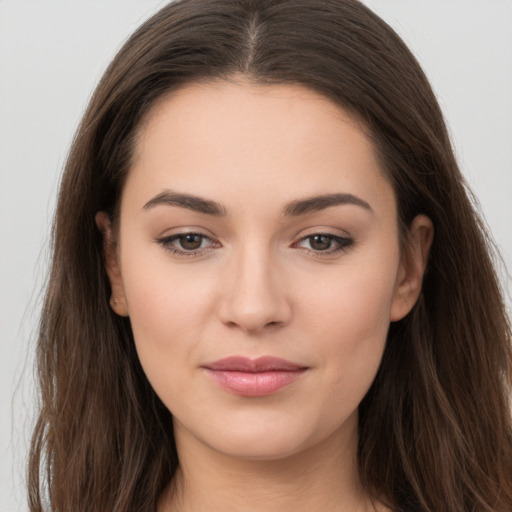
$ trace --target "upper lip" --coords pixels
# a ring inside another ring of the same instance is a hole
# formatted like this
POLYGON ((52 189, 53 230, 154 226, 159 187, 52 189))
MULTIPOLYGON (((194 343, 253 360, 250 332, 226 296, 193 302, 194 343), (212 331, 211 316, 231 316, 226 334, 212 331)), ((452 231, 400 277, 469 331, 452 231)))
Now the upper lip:
POLYGON ((205 364, 204 367, 211 370, 222 371, 236 371, 250 373, 258 373, 274 371, 297 371, 306 369, 306 367, 283 359, 271 356, 265 356, 255 359, 239 356, 231 356, 211 363, 205 364))

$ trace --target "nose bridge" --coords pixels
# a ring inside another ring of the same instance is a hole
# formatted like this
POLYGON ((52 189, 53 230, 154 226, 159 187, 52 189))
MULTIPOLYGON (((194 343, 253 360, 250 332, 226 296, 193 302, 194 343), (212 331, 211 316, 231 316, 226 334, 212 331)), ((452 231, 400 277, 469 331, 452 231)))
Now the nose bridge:
POLYGON ((227 271, 229 275, 229 285, 226 287, 222 302, 221 312, 222 320, 231 326, 236 325, 246 332, 257 332, 266 326, 283 324, 289 321, 291 312, 291 306, 288 301, 279 276, 279 266, 276 256, 266 244, 257 240, 251 240, 234 250, 227 271))

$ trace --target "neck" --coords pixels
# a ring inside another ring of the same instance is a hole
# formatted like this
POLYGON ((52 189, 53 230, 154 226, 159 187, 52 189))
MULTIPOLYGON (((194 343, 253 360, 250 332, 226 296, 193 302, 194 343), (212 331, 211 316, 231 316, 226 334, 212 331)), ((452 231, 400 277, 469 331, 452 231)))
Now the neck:
POLYGON ((179 425, 175 425, 175 433, 180 463, 177 475, 159 500, 158 512, 220 511, 269 512, 288 510, 309 512, 314 511, 332 512, 341 511, 359 512, 373 510, 360 484, 357 467, 357 422, 355 422, 348 438, 346 430, 342 437, 337 432, 325 440, 298 453, 276 460, 253 460, 233 457, 208 448, 179 425))

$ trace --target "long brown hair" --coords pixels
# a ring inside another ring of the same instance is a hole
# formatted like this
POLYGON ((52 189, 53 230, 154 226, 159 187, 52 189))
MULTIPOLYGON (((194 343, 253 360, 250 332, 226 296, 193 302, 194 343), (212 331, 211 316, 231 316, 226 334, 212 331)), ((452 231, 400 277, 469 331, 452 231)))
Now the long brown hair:
POLYGON ((159 494, 173 477, 178 464, 170 414, 153 391, 139 364, 128 319, 116 316, 109 307, 110 286, 105 271, 101 236, 94 223, 95 212, 105 210, 115 217, 141 119, 161 96, 189 82, 229 78, 239 73, 256 83, 298 83, 326 96, 360 120, 372 138, 381 163, 395 189, 402 234, 417 213, 429 215, 436 229, 421 298, 407 317, 391 325, 384 357, 375 381, 360 406, 358 459, 362 483, 372 496, 387 497, 394 511, 415 507, 428 512, 478 511, 512 511, 512 427, 508 399, 512 383, 511 331, 493 264, 493 246, 476 212, 456 163, 440 108, 420 66, 395 32, 360 2, 347 0, 183 0, 167 5, 137 30, 116 56, 97 87, 75 137, 62 180, 53 230, 53 259, 40 326, 37 354, 40 383, 40 412, 32 441, 29 469, 29 510, 111 512, 154 511, 159 494))

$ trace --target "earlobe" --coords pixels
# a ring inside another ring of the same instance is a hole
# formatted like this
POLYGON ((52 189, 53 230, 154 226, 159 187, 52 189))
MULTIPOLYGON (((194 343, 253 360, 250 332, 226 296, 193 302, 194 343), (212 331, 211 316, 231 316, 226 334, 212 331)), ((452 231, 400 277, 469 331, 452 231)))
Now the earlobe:
POLYGON ((434 232, 433 222, 426 215, 418 215, 412 222, 409 230, 407 243, 402 255, 395 288, 395 293, 392 304, 390 320, 395 321, 400 320, 408 314, 416 303, 421 292, 423 277, 427 267, 430 248, 433 240, 434 232))
POLYGON ((102 234, 103 242, 103 247, 106 271, 111 285, 112 294, 110 300, 110 306, 115 313, 121 316, 128 316, 128 310, 122 282, 122 278, 117 255, 116 244, 113 233, 112 225, 109 217, 106 212, 100 211, 95 215, 95 221, 98 228, 102 234))

